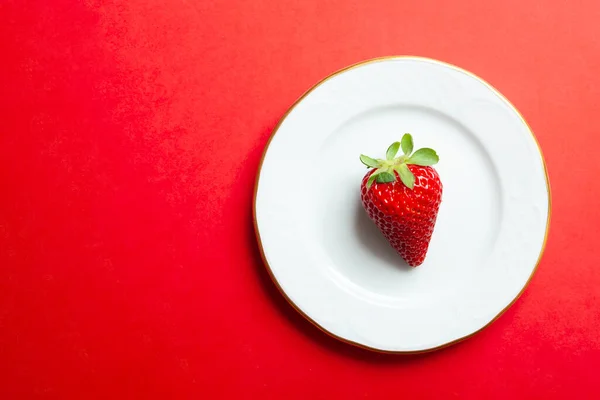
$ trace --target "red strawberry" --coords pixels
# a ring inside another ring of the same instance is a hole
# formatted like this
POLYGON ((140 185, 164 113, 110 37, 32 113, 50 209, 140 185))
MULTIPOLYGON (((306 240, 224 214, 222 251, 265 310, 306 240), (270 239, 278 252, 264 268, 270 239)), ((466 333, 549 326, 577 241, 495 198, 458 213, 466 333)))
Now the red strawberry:
POLYGON ((411 267, 422 265, 426 255, 441 201, 442 185, 438 173, 430 166, 437 163, 439 159, 435 151, 428 148, 420 149, 413 153, 413 142, 410 134, 405 134, 400 142, 395 142, 388 148, 385 159, 373 159, 361 154, 360 161, 371 169, 364 177, 361 186, 361 198, 363 206, 369 215, 393 247, 411 267), (400 146, 404 154, 395 158, 400 146))

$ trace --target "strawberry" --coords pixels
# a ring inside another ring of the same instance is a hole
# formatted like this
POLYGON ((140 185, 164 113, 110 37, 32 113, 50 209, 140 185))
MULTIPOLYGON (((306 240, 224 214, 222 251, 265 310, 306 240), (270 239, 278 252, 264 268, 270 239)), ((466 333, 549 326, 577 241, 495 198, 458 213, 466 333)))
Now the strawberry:
POLYGON ((361 182, 361 199, 364 208, 392 246, 410 266, 416 267, 422 264, 425 258, 433 231, 442 197, 442 185, 438 173, 431 166, 440 161, 435 151, 428 148, 423 148, 413 152, 413 141, 410 134, 405 134, 400 142, 393 143, 386 152, 386 159, 373 159, 364 155, 360 155, 361 162, 370 168, 361 182), (396 158, 399 148, 404 154, 396 158))

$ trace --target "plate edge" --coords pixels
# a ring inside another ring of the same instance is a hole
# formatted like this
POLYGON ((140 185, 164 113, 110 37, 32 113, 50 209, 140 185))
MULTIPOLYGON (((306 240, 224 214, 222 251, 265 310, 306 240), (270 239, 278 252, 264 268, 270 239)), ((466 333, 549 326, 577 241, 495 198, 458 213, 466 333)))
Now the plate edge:
POLYGON ((472 337, 489 326, 502 316, 521 296, 528 286, 536 272, 546 248, 549 231, 552 210, 551 189, 548 171, 541 147, 532 129, 518 109, 500 92, 485 80, 473 73, 455 65, 428 57, 404 55, 378 57, 361 61, 342 68, 326 76, 303 93, 287 110, 275 126, 265 146, 257 169, 253 194, 252 214, 254 230, 259 249, 260 255, 270 278, 284 299, 301 315, 309 322, 325 334, 344 343, 366 350, 387 354, 403 354, 407 355, 428 353, 448 347, 472 337), (288 296, 278 282, 266 258, 258 226, 256 211, 256 203, 259 184, 264 160, 272 140, 287 117, 299 103, 315 89, 332 78, 346 71, 369 64, 392 60, 412 60, 410 59, 441 65, 456 70, 473 78, 485 85, 510 107, 517 115, 527 128, 536 145, 544 170, 548 199, 548 210, 544 237, 539 255, 535 265, 529 277, 520 291, 509 304, 487 323, 479 329, 469 334, 438 346, 419 350, 386 350, 365 345, 336 335, 317 323, 299 308, 288 296))

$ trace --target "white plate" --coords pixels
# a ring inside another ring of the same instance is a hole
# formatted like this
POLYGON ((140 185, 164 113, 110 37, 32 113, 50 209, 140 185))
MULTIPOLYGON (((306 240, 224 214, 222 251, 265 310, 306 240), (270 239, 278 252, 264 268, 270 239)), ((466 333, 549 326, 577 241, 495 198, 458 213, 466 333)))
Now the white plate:
POLYGON ((515 108, 491 86, 469 72, 438 61, 413 57, 394 57, 367 61, 339 71, 317 84, 292 106, 274 131, 264 155, 257 182, 254 207, 256 232, 270 275, 289 302, 312 322, 332 336, 359 346, 387 352, 415 352, 431 350, 457 341, 482 329, 502 313, 518 297, 533 274, 544 247, 549 220, 549 188, 544 161, 531 130, 515 108), (426 261, 417 269, 408 268, 368 218, 361 205, 359 187, 366 169, 359 161, 360 153, 382 158, 389 144, 400 139, 404 132, 412 133, 416 148, 433 147, 441 158, 437 166, 445 191, 426 261))

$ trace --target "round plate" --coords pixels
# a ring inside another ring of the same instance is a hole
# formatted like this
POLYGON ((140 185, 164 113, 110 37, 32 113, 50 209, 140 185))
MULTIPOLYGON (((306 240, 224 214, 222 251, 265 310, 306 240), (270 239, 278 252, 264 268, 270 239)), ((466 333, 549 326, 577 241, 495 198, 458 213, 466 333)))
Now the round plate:
POLYGON ((263 157, 256 187, 254 206, 255 227, 265 262, 276 285, 292 305, 318 327, 338 339, 367 348, 387 352, 417 352, 435 349, 463 339, 485 327, 514 302, 531 278, 543 251, 549 222, 550 192, 544 161, 533 133, 516 109, 490 85, 467 71, 438 61, 413 57, 394 57, 367 61, 337 72, 316 85, 292 106, 274 131, 263 157), (360 153, 382 158, 388 146, 407 132, 412 133, 416 148, 433 147, 441 158, 436 167, 444 186, 442 202, 427 257, 421 266, 414 269, 407 266, 365 214, 360 201, 360 182, 367 169, 359 161, 360 153))

